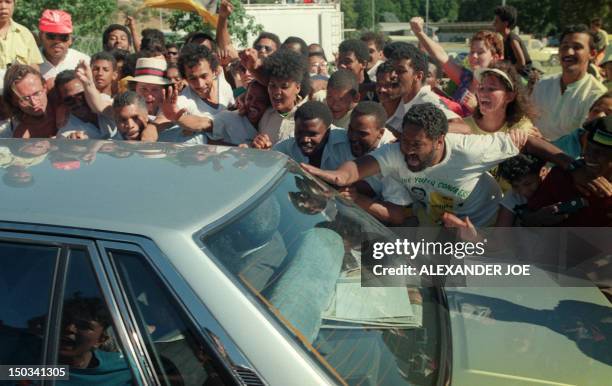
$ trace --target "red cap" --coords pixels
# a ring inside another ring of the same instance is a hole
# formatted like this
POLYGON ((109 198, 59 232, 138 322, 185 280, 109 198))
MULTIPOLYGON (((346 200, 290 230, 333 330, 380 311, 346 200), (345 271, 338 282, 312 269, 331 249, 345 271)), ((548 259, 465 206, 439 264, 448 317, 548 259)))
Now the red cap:
POLYGON ((43 32, 63 34, 69 34, 73 32, 73 28, 72 24, 71 15, 65 11, 57 10, 51 10, 47 9, 43 11, 43 12, 39 21, 39 31, 43 32))
POLYGON ((76 160, 72 161, 61 161, 53 162, 52 165, 55 169, 64 170, 75 170, 79 169, 81 165, 79 160, 76 160))

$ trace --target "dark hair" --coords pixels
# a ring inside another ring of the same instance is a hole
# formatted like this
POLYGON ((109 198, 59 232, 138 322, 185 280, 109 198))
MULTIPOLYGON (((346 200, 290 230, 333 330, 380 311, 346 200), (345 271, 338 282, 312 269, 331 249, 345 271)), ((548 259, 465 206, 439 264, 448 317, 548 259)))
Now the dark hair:
POLYGON ((179 70, 180 73, 180 71, 179 66, 175 63, 168 63, 167 66, 166 71, 167 71, 171 69, 175 69, 179 70))
POLYGON ((406 59, 410 60, 410 65, 415 71, 419 71, 423 73, 423 79, 425 79, 427 73, 428 67, 428 60, 426 55, 416 47, 407 43, 397 46, 392 52, 389 58, 390 60, 395 61, 406 59))
POLYGON ((113 100, 113 106, 112 104, 113 109, 117 109, 132 105, 136 105, 141 110, 147 111, 147 106, 145 100, 139 95, 133 91, 126 91, 115 96, 113 100))
POLYGON ((352 71, 344 69, 340 69, 331 75, 328 81, 327 88, 337 90, 350 90, 352 95, 354 96, 359 94, 359 83, 356 77, 352 71))
POLYGON ((602 18, 598 17, 596 17, 591 19, 591 25, 594 25, 598 27, 602 27, 602 18))
POLYGON ((612 98, 612 90, 609 90, 598 98, 595 101, 591 106, 589 109, 589 113, 593 108, 604 100, 607 99, 612 98))
POLYGON ((320 56, 327 60, 324 49, 322 48, 320 44, 316 43, 313 43, 308 46, 308 50, 309 56, 320 56))
MULTIPOLYGON (((507 62, 498 62, 489 66, 489 68, 500 70, 507 74, 511 81, 516 95, 515 99, 506 105, 506 121, 509 127, 517 123, 522 119, 526 117, 533 121, 536 117, 537 113, 534 106, 531 102, 528 91, 524 86, 518 73, 513 65, 507 62)), ((497 77, 505 87, 507 91, 512 91, 506 81, 499 75, 492 72, 488 72, 485 74, 497 77)), ((475 118, 480 118, 483 116, 478 106, 473 114, 475 118)))
POLYGON ((358 103, 351 113, 351 120, 353 117, 366 116, 373 116, 376 120, 377 128, 384 128, 387 120, 387 115, 385 110, 381 104, 371 101, 364 101, 359 103, 358 103))
POLYGON ((261 39, 268 39, 273 41, 276 45, 276 50, 280 49, 281 45, 281 43, 279 38, 276 34, 269 32, 265 32, 265 31, 261 33, 260 34, 254 42, 253 47, 258 44, 261 39))
POLYGON ((300 106, 296 111, 294 117, 294 121, 300 120, 305 121, 317 119, 321 119, 327 128, 331 125, 333 118, 332 114, 328 106, 324 103, 317 101, 308 101, 300 106))
POLYGON ((60 87, 73 80, 77 79, 76 72, 75 70, 64 70, 57 74, 56 78, 55 79, 55 87, 59 88, 60 87))
POLYGON ((412 44, 404 42, 400 42, 396 41, 397 42, 392 42, 388 43, 384 46, 383 51, 384 56, 388 59, 391 57, 393 52, 397 49, 404 46, 405 45, 409 45, 413 46, 412 44))
POLYGON ((348 39, 341 42, 339 46, 339 54, 348 53, 352 52, 355 56, 359 62, 369 62, 369 51, 367 45, 363 41, 355 39, 348 39))
POLYGON ((298 44, 300 48, 299 49, 300 53, 305 56, 309 55, 308 54, 308 47, 305 41, 299 37, 294 36, 290 36, 282 43, 281 47, 284 48, 288 48, 287 46, 289 45, 298 44))
POLYGON ((108 51, 107 47, 108 41, 112 32, 116 30, 120 30, 127 34, 129 46, 132 46, 133 43, 132 38, 130 31, 126 26, 118 24, 111 24, 104 30, 102 38, 103 42, 103 49, 108 51))
POLYGON ((378 51, 382 50, 385 44, 384 36, 379 33, 374 32, 370 31, 366 31, 368 32, 364 32, 359 39, 367 44, 370 42, 374 42, 375 47, 378 51))
POLYGON ((510 183, 515 182, 524 177, 530 175, 535 174, 539 174, 541 169, 545 164, 546 162, 530 154, 520 154, 506 160, 499 165, 498 170, 499 175, 504 179, 510 182, 510 183))
POLYGON ((502 22, 507 23, 508 28, 512 29, 516 26, 517 20, 517 9, 512 6, 499 6, 494 9, 494 15, 498 17, 502 22))
POLYGON ((591 30, 584 24, 573 24, 575 25, 570 25, 565 28, 561 33, 559 39, 560 44, 566 35, 574 34, 577 33, 581 33, 585 34, 589 36, 589 47, 591 50, 595 49, 595 36, 591 30))
POLYGON ((264 60, 263 69, 268 76, 283 79, 289 79, 301 84, 303 83, 308 70, 308 68, 305 57, 291 50, 285 49, 280 49, 275 52, 264 60))
POLYGON ((120 62, 121 61, 126 62, 128 57, 130 54, 130 52, 126 50, 116 48, 108 52, 114 57, 116 63, 120 62))
POLYGON ((117 70, 117 62, 114 56, 110 53, 106 51, 102 51, 95 54, 91 57, 90 65, 93 66, 93 64, 97 61, 107 61, 111 63, 112 65, 113 70, 117 70))
POLYGON ((392 73, 394 70, 394 66, 388 61, 386 61, 379 65, 376 71, 376 75, 377 79, 384 74, 388 73, 392 73))
MULTIPOLYGON (((162 31, 158 29, 152 28, 147 28, 141 31, 141 42, 146 38, 155 39, 161 41, 162 45, 165 46, 165 37, 162 31)), ((141 45, 142 47, 142 42, 141 45)))
POLYGON ((488 49, 492 51, 493 54, 496 54, 500 57, 504 56, 504 49, 503 40, 500 34, 490 31, 483 30, 476 33, 472 36, 470 40, 470 44, 476 41, 482 41, 488 49))
POLYGON ((402 126, 404 131, 407 125, 414 125, 424 130, 427 137, 433 140, 437 139, 441 136, 447 134, 448 130, 448 121, 443 111, 431 103, 425 103, 412 106, 405 115, 403 119, 402 126))
POLYGON ((181 51, 177 63, 182 77, 186 78, 186 69, 198 65, 201 60, 207 61, 213 71, 217 69, 218 65, 217 59, 207 47, 191 43, 185 45, 181 51))
POLYGON ((63 307, 64 321, 74 321, 72 320, 66 320, 66 317, 81 318, 88 320, 93 320, 97 322, 105 329, 112 325, 112 318, 103 300, 97 297, 82 297, 77 295, 65 301, 63 307))
POLYGON ((444 73, 442 69, 442 67, 438 61, 431 57, 428 57, 428 73, 429 71, 429 66, 430 64, 434 65, 436 69, 436 73, 435 74, 437 79, 440 79, 444 77, 444 73))
POLYGON ((166 54, 166 48, 164 40, 160 39, 154 35, 150 37, 143 37, 141 43, 141 47, 140 51, 148 51, 154 53, 158 53, 164 55, 166 54))
POLYGON ((178 44, 174 43, 168 43, 165 45, 166 49, 167 50, 171 48, 177 48, 178 51, 179 47, 178 44))
POLYGON ((13 99, 14 93, 13 88, 14 84, 19 82, 24 79, 27 75, 31 74, 39 78, 44 88, 45 82, 39 71, 28 65, 22 64, 13 64, 7 68, 4 78, 3 100, 8 108, 8 113, 12 116, 17 116, 21 115, 21 110, 18 105, 14 105, 13 99))
POLYGON ((216 51, 216 42, 214 38, 209 34, 201 31, 196 31, 188 34, 185 39, 185 44, 194 44, 195 41, 200 40, 206 41, 207 40, 211 42, 212 49, 216 51))

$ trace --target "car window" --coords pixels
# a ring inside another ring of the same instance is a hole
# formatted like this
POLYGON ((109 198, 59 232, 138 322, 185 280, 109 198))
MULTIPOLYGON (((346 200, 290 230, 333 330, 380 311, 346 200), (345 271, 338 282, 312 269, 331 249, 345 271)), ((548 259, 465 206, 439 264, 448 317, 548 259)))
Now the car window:
POLYGON ((57 385, 88 384, 129 385, 134 384, 132 374, 124 354, 118 342, 110 313, 102 294, 92 267, 88 253, 83 249, 70 249, 67 273, 63 299, 57 356, 58 364, 69 365, 69 381, 57 381, 57 385))
POLYGON ((18 365, 25 364, 30 365, 41 364, 43 359, 42 347, 46 335, 45 330, 50 303, 51 292, 53 284, 53 277, 60 250, 57 246, 32 245, 18 243, 0 242, 0 363, 6 365, 18 365))
POLYGON ((258 298, 261 304, 327 371, 348 384, 425 385, 435 384, 439 373, 440 329, 437 301, 432 289, 415 287, 361 288, 361 247, 364 240, 390 240, 396 237, 386 228, 355 206, 343 200, 305 175, 296 167, 289 166, 289 171, 270 192, 229 222, 200 237, 206 251, 258 298))
POLYGON ((188 385, 203 386, 223 385, 221 366, 217 360, 215 354, 199 335, 175 302, 171 295, 160 279, 144 259, 142 255, 131 252, 112 250, 110 255, 118 271, 121 282, 126 291, 129 303, 137 319, 140 331, 144 334, 143 338, 150 356, 153 360, 158 378, 164 385, 188 385))

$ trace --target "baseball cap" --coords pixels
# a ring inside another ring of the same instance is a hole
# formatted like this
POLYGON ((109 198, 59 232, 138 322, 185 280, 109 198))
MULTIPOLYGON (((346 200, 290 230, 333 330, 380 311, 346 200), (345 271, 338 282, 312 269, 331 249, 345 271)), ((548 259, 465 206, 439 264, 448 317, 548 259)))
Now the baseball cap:
POLYGON ((43 12, 39 20, 39 31, 44 32, 62 34, 69 34, 73 32, 73 27, 70 13, 60 10, 55 10, 47 9, 43 11, 43 12))

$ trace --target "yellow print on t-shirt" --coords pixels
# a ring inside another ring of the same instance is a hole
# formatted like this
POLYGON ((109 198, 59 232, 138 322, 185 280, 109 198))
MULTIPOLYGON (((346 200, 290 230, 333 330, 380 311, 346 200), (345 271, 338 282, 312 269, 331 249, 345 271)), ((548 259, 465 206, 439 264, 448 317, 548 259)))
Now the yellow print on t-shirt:
POLYGON ((429 194, 429 206, 428 210, 431 222, 438 225, 441 221, 442 215, 446 212, 454 213, 454 198, 446 196, 434 191, 429 194))

